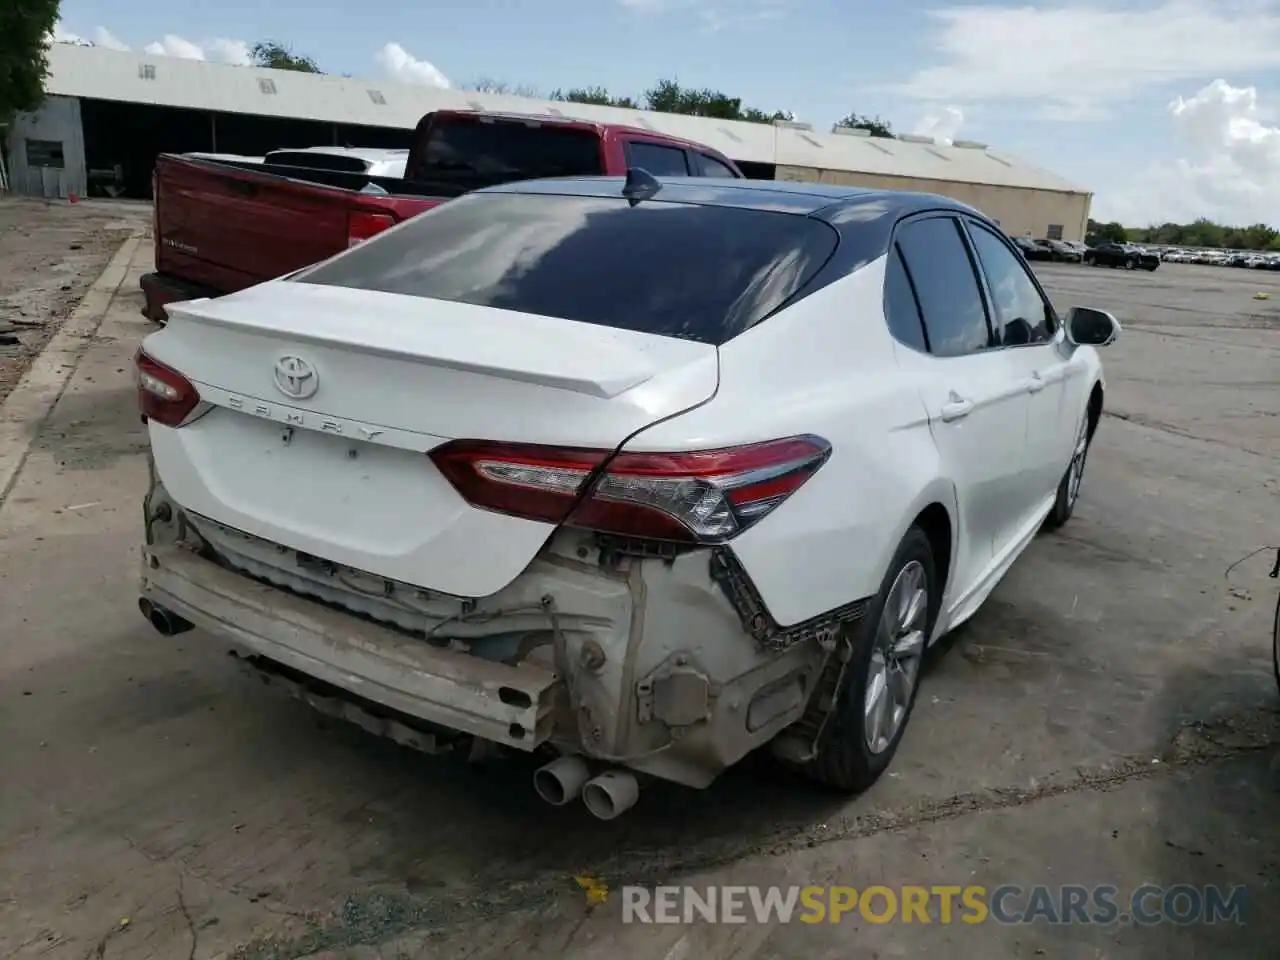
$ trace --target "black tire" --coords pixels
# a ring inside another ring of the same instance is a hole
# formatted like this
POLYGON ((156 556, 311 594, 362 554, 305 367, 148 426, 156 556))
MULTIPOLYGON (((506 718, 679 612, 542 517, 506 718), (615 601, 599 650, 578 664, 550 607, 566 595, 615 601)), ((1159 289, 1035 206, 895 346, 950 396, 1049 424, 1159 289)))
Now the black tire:
POLYGON ((1280 690, 1280 597, 1277 597, 1277 601, 1273 629, 1273 671, 1276 681, 1278 690, 1280 690))
POLYGON ((916 562, 923 568, 927 602, 923 631, 926 645, 935 624, 941 599, 941 591, 930 541, 920 528, 912 527, 899 545, 877 595, 850 640, 852 653, 841 680, 835 711, 820 735, 815 756, 799 767, 806 776, 841 792, 859 793, 870 787, 889 766, 907 728, 920 686, 920 661, 916 665, 915 681, 897 729, 884 749, 873 753, 867 744, 865 707, 866 693, 875 639, 890 591, 901 572, 916 562))
POLYGON ((1098 264, 1096 258, 1092 256, 1085 256, 1083 259, 1083 264, 1091 266, 1097 266, 1098 264))
POLYGON ((1124 261, 1124 268, 1127 270, 1133 270, 1137 265, 1136 261, 1130 258, 1124 261))
POLYGON ((1051 530, 1057 529, 1066 524, 1073 514, 1078 497, 1092 437, 1092 432, 1089 426, 1089 415, 1086 410, 1080 430, 1083 434, 1083 450, 1079 452, 1080 434, 1077 435, 1077 445, 1073 452, 1073 457, 1060 481, 1054 503, 1043 524, 1042 529, 1051 530), (1076 464, 1077 451, 1079 451, 1078 476, 1073 484, 1073 468, 1076 464))

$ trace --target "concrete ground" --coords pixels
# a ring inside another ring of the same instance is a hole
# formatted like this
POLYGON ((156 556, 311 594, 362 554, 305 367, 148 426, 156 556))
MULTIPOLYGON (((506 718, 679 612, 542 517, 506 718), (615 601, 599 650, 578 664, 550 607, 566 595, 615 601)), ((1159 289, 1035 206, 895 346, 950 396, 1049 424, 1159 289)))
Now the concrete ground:
POLYGON ((111 302, 48 419, 27 421, 23 441, 0 445, 0 466, 21 462, 0 515, 0 956, 20 958, 495 958, 507 956, 669 958, 1135 958, 1272 956, 1280 931, 1279 698, 1270 672, 1271 615, 1279 587, 1264 556, 1230 564, 1280 536, 1280 276, 1169 264, 1152 274, 1049 265, 1039 271, 1060 307, 1082 302, 1116 311, 1127 333, 1108 353, 1109 400, 1075 519, 1036 542, 972 623, 935 653, 913 722, 890 774, 858 800, 837 800, 754 760, 702 793, 654 787, 622 821, 598 823, 579 806, 552 810, 534 798, 528 761, 487 766, 419 756, 326 721, 242 677, 230 659, 198 631, 165 641, 143 622, 134 605, 145 443, 129 378, 132 351, 149 326, 138 315, 137 279, 151 256, 143 241, 90 298, 111 302), (575 876, 608 884, 980 884, 1245 885, 1246 923, 1208 926, 884 924, 623 925, 617 895, 591 908, 575 876))

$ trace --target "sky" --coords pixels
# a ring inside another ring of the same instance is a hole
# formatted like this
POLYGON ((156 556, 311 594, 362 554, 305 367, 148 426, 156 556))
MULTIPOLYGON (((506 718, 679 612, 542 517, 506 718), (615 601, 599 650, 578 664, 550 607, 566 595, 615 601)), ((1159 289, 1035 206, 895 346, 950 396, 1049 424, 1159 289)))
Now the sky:
POLYGON ((548 92, 558 87, 601 85, 616 94, 639 95, 659 79, 718 89, 761 109, 785 109, 822 130, 850 112, 882 116, 898 131, 981 141, 1060 175, 1094 193, 1093 217, 1134 225, 1208 217, 1232 225, 1265 222, 1280 228, 1280 0, 1021 0, 1015 3, 857 0, 445 0, 411 3, 404 0, 277 0, 269 4, 239 0, 63 0, 58 36, 167 55, 246 63, 249 44, 271 38, 315 59, 324 71, 434 86, 467 87, 483 77, 548 92))

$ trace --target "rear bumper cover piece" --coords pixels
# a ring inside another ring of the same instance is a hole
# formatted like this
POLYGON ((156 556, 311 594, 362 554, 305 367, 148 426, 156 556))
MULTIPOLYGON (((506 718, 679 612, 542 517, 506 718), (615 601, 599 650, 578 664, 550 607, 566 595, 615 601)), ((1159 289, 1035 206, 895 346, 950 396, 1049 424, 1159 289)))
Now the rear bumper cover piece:
POLYGON ((558 681, 553 671, 526 662, 516 667, 442 649, 226 570, 180 546, 151 546, 144 549, 141 596, 176 613, 240 649, 413 717, 530 752, 550 739, 558 681))

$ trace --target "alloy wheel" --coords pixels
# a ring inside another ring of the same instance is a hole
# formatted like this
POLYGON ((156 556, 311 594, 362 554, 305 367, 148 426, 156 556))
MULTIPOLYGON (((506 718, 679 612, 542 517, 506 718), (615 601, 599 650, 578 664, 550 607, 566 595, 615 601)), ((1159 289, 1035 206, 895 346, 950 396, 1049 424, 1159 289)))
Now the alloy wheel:
POLYGON ((1074 507, 1081 487, 1089 443, 1088 430, 1088 415, 1082 418, 1069 467, 1067 482, 1067 502, 1069 507, 1074 507))
POLYGON ((898 574, 889 590, 873 641, 864 702, 864 734, 868 750, 873 754, 880 754, 892 744, 909 711, 926 643, 925 631, 929 609, 928 581, 924 565, 912 559, 898 574))

